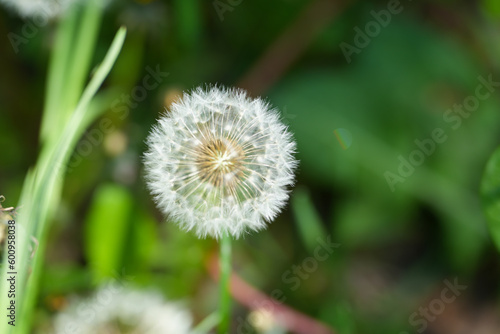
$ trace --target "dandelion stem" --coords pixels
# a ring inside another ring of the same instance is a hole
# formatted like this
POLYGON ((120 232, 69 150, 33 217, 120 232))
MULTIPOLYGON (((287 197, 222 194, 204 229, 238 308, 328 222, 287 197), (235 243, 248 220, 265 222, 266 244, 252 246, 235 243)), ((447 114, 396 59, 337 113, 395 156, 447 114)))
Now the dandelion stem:
POLYGON ((220 291, 219 310, 219 314, 220 324, 218 330, 218 334, 229 334, 231 300, 230 289, 231 261, 231 240, 228 234, 226 232, 221 239, 220 246, 220 272, 219 287, 220 291))

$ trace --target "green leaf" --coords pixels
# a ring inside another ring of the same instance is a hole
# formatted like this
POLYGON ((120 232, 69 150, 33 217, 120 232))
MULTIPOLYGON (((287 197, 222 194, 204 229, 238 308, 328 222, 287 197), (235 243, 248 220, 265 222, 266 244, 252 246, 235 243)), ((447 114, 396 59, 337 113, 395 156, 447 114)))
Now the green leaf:
MULTIPOLYGON (((21 240, 18 256, 19 263, 16 298, 18 302, 19 318, 25 319, 16 328, 16 334, 28 333, 30 330, 32 315, 35 306, 38 293, 38 286, 41 274, 49 227, 49 221, 59 202, 62 185, 64 166, 78 138, 78 134, 82 134, 81 127, 86 126, 85 115, 93 98, 107 76, 120 52, 126 35, 126 29, 122 27, 117 33, 103 62, 98 68, 95 74, 86 88, 71 118, 56 141, 48 146, 45 144, 33 172, 29 177, 29 181, 23 189, 21 205, 23 209, 19 216, 19 222, 25 229, 27 237, 21 240), (31 256, 27 246, 30 242, 30 237, 36 238, 39 244, 37 251, 31 256)), ((14 330, 3 321, 0 325, 0 333, 8 333, 14 330)), ((8 302, 7 294, 3 294, 0 298, 0 304, 3 308, 8 302)), ((7 283, 2 280, 0 290, 6 289, 7 283)))
POLYGON ((488 162, 484 174, 481 186, 481 194, 483 207, 488 223, 491 236, 498 250, 500 251, 500 147, 494 153, 488 162))
POLYGON ((175 0, 173 3, 176 14, 176 21, 178 37, 179 42, 188 48, 193 49, 198 46, 201 33, 201 2, 198 0, 175 0))
POLYGON ((497 0, 483 0, 482 3, 483 8, 492 16, 496 18, 499 18, 500 16, 500 2, 497 0))
MULTIPOLYGON (((477 174, 477 160, 461 158, 473 155, 480 159, 491 149, 491 145, 498 137, 495 128, 498 118, 491 107, 497 103, 494 98, 481 102, 480 109, 455 132, 443 118, 443 113, 456 102, 447 96, 473 94, 478 82, 478 74, 483 72, 463 47, 429 30, 400 17, 391 22, 370 46, 364 49, 348 67, 294 72, 271 93, 271 102, 287 112, 283 115, 297 142, 297 156, 300 160, 301 180, 313 186, 333 188, 345 198, 359 198, 375 204, 369 209, 380 218, 379 227, 410 218, 403 206, 422 203, 434 209, 446 231, 446 245, 452 268, 464 270, 477 261, 485 244, 486 228, 481 222, 477 194, 469 188, 477 174), (398 173, 399 157, 407 158, 417 147, 414 141, 428 138, 435 128, 443 128, 449 138, 446 143, 439 145, 411 175, 391 189, 385 172, 398 173), (483 135, 476 145, 468 145, 479 132, 483 135), (401 52, 392 52, 394 45, 399 45, 401 52), (399 212, 389 218, 385 212, 399 212), (451 60, 449 54, 458 55, 451 60)), ((370 220, 343 229, 347 236, 354 238, 358 232, 368 231, 370 220)), ((359 214, 351 207, 347 219, 370 216, 368 210, 359 214)), ((389 226, 388 233, 397 236, 389 226)))
POLYGON ((326 235, 321 218, 317 212, 307 190, 303 188, 299 188, 294 191, 291 203, 292 203, 292 207, 300 237, 301 237, 304 244, 310 252, 313 252, 318 243, 316 239, 322 238, 326 235))
POLYGON ((321 317, 328 320, 339 333, 347 334, 356 333, 356 328, 355 321, 353 317, 353 311, 351 306, 347 301, 339 300, 335 301, 331 301, 327 303, 322 311, 325 315, 321 317))
POLYGON ((63 121, 62 126, 70 118, 71 114, 78 102, 85 84, 88 79, 92 57, 93 57, 103 12, 103 4, 97 0, 87 1, 82 14, 80 25, 83 29, 80 28, 75 36, 71 56, 71 60, 67 69, 65 84, 70 89, 65 89, 66 94, 63 99, 63 111, 68 110, 70 114, 66 113, 68 118, 59 120, 63 121))
POLYGON ((101 279, 105 277, 111 277, 118 272, 121 272, 122 264, 122 255, 126 246, 127 235, 130 224, 130 215, 133 202, 132 196, 126 188, 117 185, 109 184, 98 187, 89 211, 89 214, 85 220, 84 241, 85 253, 91 269, 93 270, 96 279, 101 279))
POLYGON ((91 61, 93 56, 103 10, 102 4, 97 0, 92 0, 87 2, 82 11, 80 6, 74 6, 63 19, 57 32, 53 55, 51 59, 48 74, 46 96, 40 134, 42 142, 51 143, 58 139, 75 108, 87 80, 91 61))
POLYGON ((46 89, 44 111, 42 118, 42 122, 40 134, 42 142, 52 141, 57 138, 58 133, 54 133, 54 131, 62 131, 61 127, 60 118, 66 119, 66 115, 62 115, 63 113, 61 99, 61 93, 65 88, 66 69, 70 60, 71 49, 73 45, 72 41, 74 32, 76 29, 78 15, 78 11, 74 9, 65 16, 57 30, 53 52, 50 61, 46 89))

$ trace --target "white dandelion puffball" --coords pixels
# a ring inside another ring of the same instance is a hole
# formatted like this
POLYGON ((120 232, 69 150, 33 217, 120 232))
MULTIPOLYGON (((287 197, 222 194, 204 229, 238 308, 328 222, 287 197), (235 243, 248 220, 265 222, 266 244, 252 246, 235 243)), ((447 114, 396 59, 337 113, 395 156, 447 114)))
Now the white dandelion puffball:
POLYGON ((72 4, 80 0, 0 0, 0 3, 2 3, 6 6, 18 12, 21 17, 26 18, 30 17, 37 18, 49 19, 57 16, 61 14, 72 4))
POLYGON ((161 118, 148 137, 148 150, 145 154, 146 177, 150 189, 159 208, 185 230, 193 230, 200 237, 210 236, 218 238, 227 233, 237 238, 248 231, 262 229, 278 215, 288 198, 288 187, 294 182, 294 172, 297 162, 293 156, 296 145, 286 127, 279 119, 278 112, 261 99, 252 99, 242 90, 213 87, 207 89, 197 88, 172 105, 169 113, 161 118))
POLYGON ((57 315, 54 321, 54 333, 59 334, 186 334, 191 333, 192 321, 192 315, 177 302, 166 302, 159 292, 134 290, 116 284, 104 285, 92 296, 86 299, 74 299, 65 310, 57 315))
POLYGON ((10 8, 19 14, 24 19, 30 18, 36 26, 44 26, 49 19, 57 18, 65 14, 69 10, 71 6, 80 5, 84 5, 89 2, 94 1, 98 5, 105 8, 111 1, 111 0, 0 0, 6 7, 10 8))

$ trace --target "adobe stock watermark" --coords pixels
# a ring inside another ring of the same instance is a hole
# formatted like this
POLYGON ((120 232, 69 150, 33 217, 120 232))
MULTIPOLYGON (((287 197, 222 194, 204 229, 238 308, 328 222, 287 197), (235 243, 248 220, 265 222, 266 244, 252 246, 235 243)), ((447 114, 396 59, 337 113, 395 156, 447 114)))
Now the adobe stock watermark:
MULTIPOLYGON (((169 76, 169 72, 162 72, 158 64, 154 69, 148 65, 145 70, 148 74, 143 77, 141 84, 134 87, 129 94, 122 93, 120 97, 114 100, 111 105, 111 110, 113 114, 117 115, 119 119, 123 120, 129 115, 130 111, 138 106, 140 102, 144 101, 151 91, 159 87, 165 78, 169 76)), ((104 117, 98 122, 97 126, 88 131, 79 142, 75 150, 66 167, 67 173, 71 173, 83 160, 86 157, 90 155, 95 147, 101 145, 106 135, 114 131, 116 128, 110 117, 104 117)))
POLYGON ((42 27, 46 26, 55 13, 62 11, 63 7, 59 0, 54 0, 50 1, 47 1, 44 6, 40 6, 40 11, 33 14, 30 20, 25 22, 21 28, 20 33, 9 32, 7 36, 11 45, 12 45, 13 49, 16 54, 19 52, 21 46, 28 44, 30 40, 34 38, 39 32, 42 27))
MULTIPOLYGON (((281 279, 283 283, 287 285, 290 291, 295 291, 299 289, 303 282, 309 279, 313 273, 318 270, 320 263, 327 260, 341 244, 332 242, 330 235, 325 238, 317 238, 318 245, 314 250, 312 256, 304 258, 299 264, 293 265, 282 274, 281 279)), ((257 300, 252 303, 253 309, 260 313, 259 318, 267 318, 269 314, 275 314, 276 308, 287 301, 286 293, 281 289, 274 289, 270 294, 271 299, 263 300, 257 300)), ((241 316, 237 318, 238 325, 237 330, 237 334, 248 334, 253 333, 252 326, 249 321, 241 316)))
POLYGON ((340 48, 348 64, 351 63, 353 54, 358 54, 371 43, 372 39, 376 37, 381 33, 382 29, 388 26, 392 20, 393 16, 401 13, 404 8, 399 0, 388 0, 387 8, 379 11, 372 10, 370 13, 373 19, 365 24, 364 29, 362 29, 358 26, 354 27, 354 32, 356 33, 353 40, 353 45, 345 42, 340 43, 340 48))
POLYGON ((214 8, 217 13, 220 20, 220 21, 224 21, 224 14, 229 11, 230 12, 234 11, 235 7, 239 5, 244 1, 242 0, 214 0, 212 3, 214 8))
MULTIPOLYGON (((456 301, 456 300, 468 286, 459 284, 457 277, 451 282, 448 280, 444 280, 445 288, 442 289, 439 297, 432 300, 424 307, 419 307, 419 309, 411 314, 408 319, 410 325, 414 327, 417 333, 422 333, 427 329, 429 324, 437 319, 445 310, 446 306, 456 301)), ((407 332, 401 332, 398 334, 410 334, 407 332)))
MULTIPOLYGON (((429 138, 419 139, 415 139, 414 142, 417 148, 411 152, 406 157, 402 155, 398 156, 399 165, 396 172, 385 171, 383 175, 391 191, 394 192, 398 183, 404 183, 409 177, 413 175, 417 167, 422 165, 426 160, 430 156, 435 152, 438 145, 444 143, 448 139, 447 130, 439 127, 430 132, 429 138)), ((461 104, 454 104, 452 108, 446 110, 443 115, 443 120, 451 129, 455 131, 461 127, 463 120, 469 118, 471 114, 478 109, 482 101, 488 99, 495 90, 500 86, 500 82, 494 81, 491 74, 486 79, 482 76, 477 77, 479 83, 476 87, 474 94, 466 97, 461 104)))

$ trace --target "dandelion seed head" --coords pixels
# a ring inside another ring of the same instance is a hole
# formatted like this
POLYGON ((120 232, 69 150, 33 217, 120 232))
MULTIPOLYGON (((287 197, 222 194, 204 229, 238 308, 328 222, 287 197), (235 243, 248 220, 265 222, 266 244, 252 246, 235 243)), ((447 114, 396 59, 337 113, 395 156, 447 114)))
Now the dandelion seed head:
POLYGON ((110 0, 104 0, 100 1, 96 0, 0 0, 5 6, 10 8, 19 14, 22 18, 33 18, 36 25, 40 25, 42 26, 46 24, 46 20, 55 18, 63 14, 72 6, 76 4, 82 4, 87 1, 95 1, 104 7, 110 0))
POLYGON ((71 327, 71 333, 80 334, 102 334, 106 333, 151 334, 187 334, 191 332, 192 316, 180 302, 165 301, 158 291, 144 291, 128 288, 112 283, 101 286, 92 296, 85 299, 81 298, 72 298, 67 308, 56 316, 54 323, 54 333, 59 334, 67 333, 71 327))
POLYGON ((252 99, 242 90, 213 87, 208 89, 199 88, 185 95, 183 99, 173 104, 169 113, 161 118, 148 137, 148 150, 145 154, 146 177, 150 189, 159 208, 184 229, 194 231, 200 237, 211 236, 219 239, 225 232, 237 238, 247 232, 263 229, 281 210, 288 198, 288 187, 293 183, 296 161, 294 157, 295 145, 291 135, 279 119, 278 113, 260 98, 252 99))

